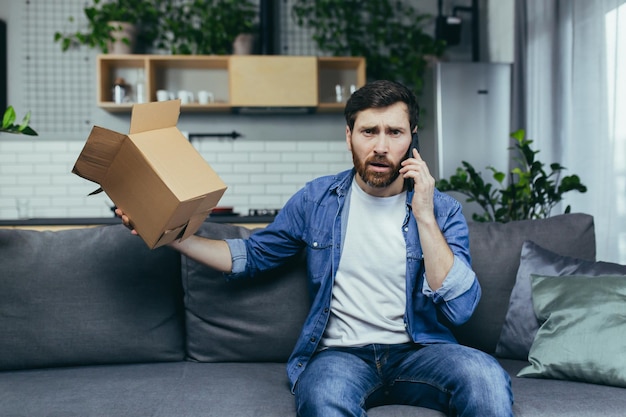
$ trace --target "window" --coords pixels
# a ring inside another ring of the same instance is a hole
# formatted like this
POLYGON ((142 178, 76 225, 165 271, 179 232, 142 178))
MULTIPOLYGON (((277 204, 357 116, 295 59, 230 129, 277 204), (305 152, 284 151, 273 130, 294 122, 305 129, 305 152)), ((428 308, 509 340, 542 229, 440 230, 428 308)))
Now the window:
MULTIPOLYGON (((614 157, 613 166, 616 188, 616 206, 618 220, 626 217, 626 118, 622 116, 626 113, 626 2, 606 14, 605 18, 607 69, 608 126, 609 140, 613 141, 614 157)), ((622 231, 618 237, 619 251, 621 257, 620 262, 626 262, 625 256, 626 250, 626 231, 622 231)))

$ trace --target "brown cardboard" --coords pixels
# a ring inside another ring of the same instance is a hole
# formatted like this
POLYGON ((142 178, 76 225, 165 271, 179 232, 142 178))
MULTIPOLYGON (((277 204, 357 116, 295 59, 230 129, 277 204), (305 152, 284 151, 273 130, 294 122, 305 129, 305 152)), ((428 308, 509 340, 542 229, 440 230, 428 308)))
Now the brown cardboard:
POLYGON ((72 170, 75 174, 99 184, 113 202, 129 216, 133 226, 149 248, 155 248, 179 239, 184 239, 196 232, 199 227, 219 201, 227 187, 215 172, 176 127, 180 109, 180 100, 167 101, 133 105, 129 134, 123 134, 100 127, 94 126, 72 170))

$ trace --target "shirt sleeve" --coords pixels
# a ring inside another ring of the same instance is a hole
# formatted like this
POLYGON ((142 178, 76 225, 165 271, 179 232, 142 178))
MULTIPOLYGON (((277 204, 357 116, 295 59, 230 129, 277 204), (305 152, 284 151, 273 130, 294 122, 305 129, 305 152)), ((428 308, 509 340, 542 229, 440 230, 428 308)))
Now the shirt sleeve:
POLYGON ((434 291, 429 287, 425 274, 422 291, 425 295, 432 298, 437 303, 443 301, 447 302, 456 298, 464 294, 471 289, 476 278, 474 272, 466 263, 459 259, 457 255, 454 255, 454 259, 452 267, 444 280, 442 285, 438 290, 434 291))
POLYGON ((232 279, 236 278, 244 272, 246 268, 247 258, 247 254, 245 241, 242 239, 226 239, 225 241, 230 248, 232 264, 232 269, 230 274, 225 274, 227 279, 232 279))

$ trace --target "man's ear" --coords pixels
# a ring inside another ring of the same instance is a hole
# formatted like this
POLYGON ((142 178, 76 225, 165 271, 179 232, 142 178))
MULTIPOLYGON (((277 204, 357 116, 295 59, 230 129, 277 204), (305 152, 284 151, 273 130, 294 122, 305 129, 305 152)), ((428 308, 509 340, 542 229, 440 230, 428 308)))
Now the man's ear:
POLYGON ((348 150, 352 151, 351 146, 351 136, 352 134, 350 129, 348 125, 346 125, 346 138, 347 146, 348 150))

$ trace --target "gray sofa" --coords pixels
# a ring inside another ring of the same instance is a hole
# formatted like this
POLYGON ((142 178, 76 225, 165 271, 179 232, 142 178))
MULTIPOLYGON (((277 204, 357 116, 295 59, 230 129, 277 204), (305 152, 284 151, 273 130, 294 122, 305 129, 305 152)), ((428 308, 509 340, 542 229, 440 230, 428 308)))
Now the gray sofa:
MULTIPOLYGON (((51 232, 0 229, 0 416, 229 416, 295 416, 294 403, 288 384, 284 365, 297 336, 308 306, 303 259, 293 259, 288 265, 257 280, 225 282, 220 275, 164 247, 151 251, 121 225, 51 232)), ((460 342, 499 356, 502 365, 512 376, 516 416, 625 416, 626 392, 619 380, 580 382, 597 376, 562 373, 531 378, 515 376, 523 368, 528 369, 527 352, 540 325, 536 318, 524 319, 524 314, 534 314, 529 300, 530 278, 518 276, 523 272, 553 275, 626 275, 625 266, 595 262, 595 238, 592 217, 582 214, 568 214, 541 220, 496 224, 469 223, 473 264, 483 288, 483 297, 471 321, 455 331, 460 342)), ((438 412, 417 407, 385 406, 370 410, 369 416, 440 416, 438 412)), ((197 233, 218 238, 246 236, 251 232, 242 227, 206 222, 197 233)), ((623 364, 623 355, 612 360, 623 364)))

